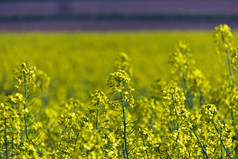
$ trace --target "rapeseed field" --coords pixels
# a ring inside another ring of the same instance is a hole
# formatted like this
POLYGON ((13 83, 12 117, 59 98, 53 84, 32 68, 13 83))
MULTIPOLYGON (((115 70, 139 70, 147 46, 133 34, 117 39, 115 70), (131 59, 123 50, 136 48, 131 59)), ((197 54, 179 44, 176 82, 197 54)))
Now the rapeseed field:
POLYGON ((84 32, 58 33, 54 32, 36 33, 0 33, 0 40, 0 98, 0 158, 87 158, 91 159, 106 158, 139 158, 166 158, 238 158, 238 89, 237 85, 238 53, 237 44, 238 32, 232 30, 225 24, 216 27, 214 31, 158 31, 124 32, 84 32))

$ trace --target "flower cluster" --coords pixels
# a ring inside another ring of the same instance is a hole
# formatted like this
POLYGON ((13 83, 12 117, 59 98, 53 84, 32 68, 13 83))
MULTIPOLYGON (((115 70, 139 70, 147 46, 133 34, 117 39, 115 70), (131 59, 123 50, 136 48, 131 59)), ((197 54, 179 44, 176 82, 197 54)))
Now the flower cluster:
POLYGON ((104 108, 108 108, 107 101, 108 103, 108 98, 105 93, 99 90, 94 91, 90 96, 91 98, 91 102, 93 106, 102 105, 106 107, 104 108))
POLYGON ((183 72, 187 70, 188 66, 193 65, 194 61, 192 59, 192 53, 191 55, 189 44, 185 42, 181 41, 177 44, 177 45, 174 52, 171 55, 170 53, 169 63, 171 64, 172 68, 172 72, 179 72, 181 75, 181 72, 183 72))
POLYGON ((213 37, 214 35, 214 41, 216 45, 216 50, 218 54, 222 54, 226 56, 226 51, 228 51, 232 50, 233 40, 233 35, 232 35, 230 27, 228 25, 224 24, 225 25, 220 25, 216 27, 215 26, 215 31, 213 37))
POLYGON ((176 83, 172 83, 170 84, 164 89, 163 94, 163 99, 170 102, 169 103, 169 104, 167 103, 163 105, 172 105, 172 103, 176 103, 178 105, 184 105, 184 103, 185 99, 186 99, 182 90, 181 88, 180 90, 180 88, 176 86, 176 83))
POLYGON ((208 81, 200 70, 194 66, 195 61, 194 61, 190 52, 190 50, 189 45, 184 42, 180 42, 176 47, 176 51, 172 54, 169 56, 171 56, 169 62, 171 64, 172 68, 172 74, 177 73, 178 75, 175 79, 178 83, 182 83, 182 86, 185 91, 186 101, 185 100, 186 106, 188 106, 191 110, 195 107, 199 107, 208 100, 209 100, 209 97, 210 85, 208 81))
POLYGON ((34 87, 35 85, 36 76, 35 71, 36 71, 36 67, 32 66, 27 62, 25 62, 20 65, 18 65, 14 72, 16 80, 16 82, 17 82, 15 86, 17 89, 21 89, 25 87, 25 85, 29 85, 34 87))
POLYGON ((133 74, 133 70, 131 64, 129 63, 129 59, 127 54, 123 53, 120 53, 116 60, 115 61, 114 67, 114 71, 123 70, 131 77, 133 74))
POLYGON ((111 92, 109 93, 114 94, 116 92, 122 92, 129 89, 130 91, 130 88, 128 88, 130 85, 131 80, 127 73, 125 71, 121 70, 120 70, 117 72, 111 73, 108 79, 108 86, 111 90, 111 92))
POLYGON ((109 94, 121 93, 120 94, 120 95, 122 98, 122 100, 124 100, 128 102, 132 107, 134 103, 133 95, 132 97, 131 93, 135 90, 131 87, 130 81, 131 83, 131 80, 127 73, 125 71, 121 70, 120 70, 117 72, 111 73, 109 76, 108 80, 108 84, 107 84, 110 91, 109 94))
POLYGON ((231 63, 233 67, 233 68, 236 72, 238 69, 238 49, 234 49, 232 52, 232 56, 231 63))
POLYGON ((206 104, 208 105, 204 105, 201 107, 201 111, 202 117, 205 121, 209 121, 213 119, 215 114, 216 114, 217 110, 216 106, 213 104, 206 104))

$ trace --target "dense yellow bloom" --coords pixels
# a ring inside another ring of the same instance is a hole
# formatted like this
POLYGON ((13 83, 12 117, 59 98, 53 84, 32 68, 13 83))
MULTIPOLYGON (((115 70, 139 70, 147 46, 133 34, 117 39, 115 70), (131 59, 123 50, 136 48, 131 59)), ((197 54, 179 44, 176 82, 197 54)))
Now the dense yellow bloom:
POLYGON ((114 71, 123 70, 131 77, 133 74, 132 66, 130 65, 128 55, 124 53, 120 53, 116 60, 115 59, 114 67, 114 71))
POLYGON ((233 67, 233 68, 236 72, 238 68, 238 49, 234 49, 232 52, 232 56, 231 63, 233 67))
POLYGON ((99 90, 94 91, 90 96, 91 98, 91 102, 93 106, 101 105, 101 103, 104 107, 105 105, 105 108, 108 108, 108 103, 107 105, 108 100, 107 96, 104 94, 105 93, 99 90))
POLYGON ((209 92, 211 87, 208 81, 204 75, 199 69, 195 68, 191 68, 188 72, 185 78, 188 84, 188 87, 189 89, 192 93, 195 92, 194 95, 197 96, 195 93, 199 94, 198 93, 199 91, 203 92, 206 96, 209 92))
POLYGON ((188 68, 188 66, 193 65, 194 62, 192 58, 192 53, 191 55, 189 44, 186 43, 182 41, 180 41, 176 46, 175 50, 171 55, 170 53, 169 63, 171 64, 172 68, 172 72, 174 73, 178 71, 180 73, 186 71, 188 68))
POLYGON ((117 72, 111 73, 108 79, 108 86, 111 90, 111 92, 110 93, 121 92, 125 90, 127 90, 128 85, 130 84, 131 80, 127 73, 125 71, 121 70, 120 70, 117 72))
POLYGON ((216 114, 217 110, 215 105, 213 104, 206 104, 208 105, 203 105, 201 108, 202 119, 206 121, 209 121, 213 119, 215 114, 216 114))
POLYGON ((32 86, 31 87, 35 85, 36 76, 35 71, 36 71, 36 67, 30 65, 28 62, 25 62, 20 65, 18 65, 14 72, 15 76, 17 82, 15 86, 18 89, 22 89, 22 86, 23 88, 25 84, 32 86))
POLYGON ((127 101, 132 107, 134 104, 134 99, 132 95, 131 94, 134 90, 131 86, 131 80, 127 73, 125 71, 121 70, 120 70, 117 72, 111 73, 109 76, 107 85, 108 85, 109 90, 109 94, 122 93, 122 100, 123 100, 127 101))
POLYGON ((216 27, 215 26, 215 31, 213 37, 214 35, 214 41, 216 45, 216 49, 217 53, 222 54, 226 56, 226 51, 224 50, 230 50, 228 51, 232 50, 233 40, 233 36, 231 32, 231 30, 229 26, 225 24, 223 26, 222 24, 220 25, 216 27))
MULTIPOLYGON (((184 102, 186 98, 185 97, 184 93, 181 88, 180 88, 176 86, 176 83, 173 83, 169 84, 165 89, 164 87, 163 94, 163 99, 167 102, 169 102, 169 105, 173 105, 173 103, 176 103, 178 105, 184 105, 184 102)), ((166 104, 168 103, 164 104, 164 105, 168 105, 166 104)))
POLYGON ((23 105, 25 101, 23 95, 19 93, 14 94, 16 95, 12 95, 8 96, 7 100, 8 102, 13 104, 17 104, 22 103, 23 105))

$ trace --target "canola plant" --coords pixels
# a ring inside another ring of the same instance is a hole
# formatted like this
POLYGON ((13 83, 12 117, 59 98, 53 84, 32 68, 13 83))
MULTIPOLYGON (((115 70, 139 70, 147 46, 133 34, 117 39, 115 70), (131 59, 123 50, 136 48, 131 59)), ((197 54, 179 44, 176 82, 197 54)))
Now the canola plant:
MULTIPOLYGON (((107 88, 85 91, 85 86, 77 85, 77 81, 73 75, 77 73, 77 68, 72 69, 69 63, 62 63, 65 68, 69 67, 73 71, 55 70, 54 74, 61 74, 68 78, 74 78, 74 82, 66 81, 67 85, 56 88, 63 79, 51 77, 28 62, 17 65, 13 72, 14 80, 4 85, 10 76, 3 73, 1 86, 0 117, 0 158, 8 159, 12 158, 80 158, 90 158, 94 159, 105 158, 111 159, 116 158, 144 158, 148 159, 159 158, 163 159, 170 158, 228 158, 233 159, 238 158, 238 85, 237 75, 238 65, 238 50, 233 45, 233 36, 228 25, 220 25, 215 28, 213 37, 218 62, 223 71, 214 73, 213 79, 217 79, 217 83, 212 83, 196 65, 189 43, 181 41, 176 45, 174 51, 170 54, 168 63, 171 69, 166 68, 172 74, 168 80, 160 79, 152 81, 150 91, 142 89, 138 92, 134 87, 141 81, 132 80, 135 75, 130 59, 126 53, 120 53, 106 78, 107 88)), ((87 80, 82 85, 90 85, 87 80)), ((215 62, 210 59, 211 65, 215 62)), ((104 73, 98 70, 97 74, 104 73)), ((74 66, 75 60, 71 59, 74 66)), ((47 63, 47 67, 52 67, 47 63)))

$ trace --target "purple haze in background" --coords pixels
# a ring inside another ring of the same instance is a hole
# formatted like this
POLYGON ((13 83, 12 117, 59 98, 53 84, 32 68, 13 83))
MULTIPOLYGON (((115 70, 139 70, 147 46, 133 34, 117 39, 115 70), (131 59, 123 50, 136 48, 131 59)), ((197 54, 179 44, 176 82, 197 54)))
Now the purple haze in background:
POLYGON ((157 29, 213 29, 215 25, 226 23, 233 28, 238 28, 238 1, 234 0, 165 0, 151 1, 147 0, 133 1, 121 1, 117 0, 107 1, 67 1, 38 1, 20 1, 0 2, 0 31, 10 31, 47 30, 51 31, 78 30, 130 30, 157 29), (166 15, 173 16, 179 15, 188 16, 214 16, 219 15, 220 17, 225 16, 232 16, 236 18, 213 18, 212 20, 208 19, 178 19, 174 18, 170 19, 162 18, 158 18, 146 19, 147 16, 152 16, 154 15, 158 16, 162 15, 166 17, 166 15), (112 15, 133 16, 141 15, 144 19, 132 18, 127 19, 113 18, 92 18, 76 19, 78 18, 68 19, 67 17, 73 16, 83 16, 97 17, 101 15, 107 17, 112 15), (55 20, 47 19, 48 16, 53 16, 58 18, 55 20), (28 20, 25 20, 24 17, 28 17, 28 20), (67 18, 60 18, 65 16, 66 14, 67 18), (29 20, 29 17, 34 19, 29 20), (38 20, 39 16, 42 18, 38 20))

